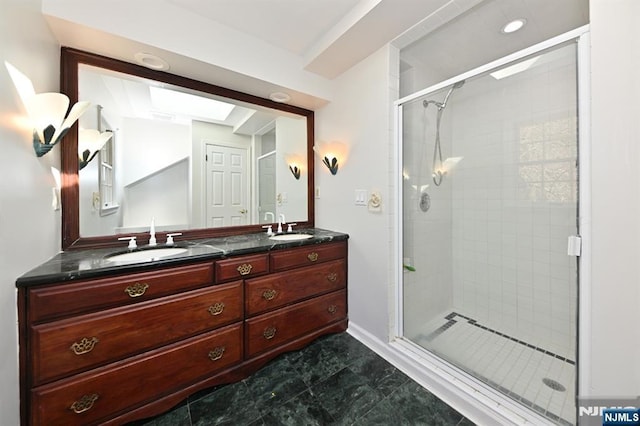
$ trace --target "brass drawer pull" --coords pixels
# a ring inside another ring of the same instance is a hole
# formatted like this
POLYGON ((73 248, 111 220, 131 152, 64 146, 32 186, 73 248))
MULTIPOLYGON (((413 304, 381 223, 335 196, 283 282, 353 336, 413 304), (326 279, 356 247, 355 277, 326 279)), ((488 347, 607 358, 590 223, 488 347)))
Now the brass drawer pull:
POLYGON ((318 260, 318 254, 316 252, 312 252, 308 254, 307 257, 310 260, 308 261, 314 262, 318 260))
POLYGON ((277 330, 276 329, 275 327, 269 327, 265 329, 263 333, 264 338, 268 340, 272 339, 275 335, 277 330))
POLYGON ((251 272, 252 268, 252 265, 250 264, 246 264, 246 263, 237 267, 237 271, 241 274, 239 275, 247 275, 251 272))
POLYGON ((209 352, 208 356, 211 361, 215 361, 221 359, 224 353, 226 348, 224 346, 220 347, 217 347, 211 351, 209 352))
POLYGON ((144 294, 149 287, 149 285, 145 283, 135 283, 135 284, 127 287, 124 291, 132 298, 138 297, 144 295, 144 294))
POLYGON ((93 394, 89 395, 84 395, 78 400, 73 403, 70 408, 74 413, 79 414, 87 411, 92 408, 94 404, 99 398, 98 394, 93 394))
POLYGON ((208 308, 208 312, 213 316, 220 315, 223 311, 226 305, 222 302, 218 302, 208 308))
POLYGON ((267 289, 269 290, 265 290, 262 295, 263 298, 268 301, 272 300, 276 297, 277 293, 277 291, 272 289, 267 289))
POLYGON ((74 342, 69 348, 77 355, 81 355, 90 352, 95 346, 99 341, 96 337, 87 338, 85 337, 79 342, 74 342))
POLYGON ((337 279, 337 273, 329 273, 327 276, 327 280, 332 281, 330 282, 335 282, 337 279))
POLYGON ((330 314, 335 314, 337 311, 337 306, 335 305, 330 305, 327 310, 330 314))

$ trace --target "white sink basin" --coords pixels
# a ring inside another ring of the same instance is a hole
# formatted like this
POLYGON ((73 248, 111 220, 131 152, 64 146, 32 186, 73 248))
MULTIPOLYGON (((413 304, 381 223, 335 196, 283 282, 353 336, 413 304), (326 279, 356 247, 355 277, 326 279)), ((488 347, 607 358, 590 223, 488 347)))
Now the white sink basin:
POLYGON ((294 241, 308 239, 313 237, 313 235, 305 234, 280 234, 282 235, 277 235, 270 237, 271 240, 282 241, 294 241))
POLYGON ((121 254, 114 255, 107 257, 107 260, 115 262, 120 261, 150 261, 166 257, 170 257, 184 253, 188 250, 184 248, 171 247, 173 248, 160 248, 130 252, 121 254))

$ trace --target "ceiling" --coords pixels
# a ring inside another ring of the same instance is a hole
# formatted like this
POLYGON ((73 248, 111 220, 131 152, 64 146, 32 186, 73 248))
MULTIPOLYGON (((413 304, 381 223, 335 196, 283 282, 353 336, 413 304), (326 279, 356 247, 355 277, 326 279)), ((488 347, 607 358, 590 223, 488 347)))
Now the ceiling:
POLYGON ((291 104, 312 109, 320 107, 330 101, 333 95, 332 80, 372 53, 390 42, 403 49, 403 56, 409 62, 430 61, 444 75, 454 75, 509 53, 588 23, 588 0, 146 0, 105 2, 101 0, 43 0, 43 12, 60 44, 132 62, 134 54, 141 51, 156 54, 171 64, 170 72, 264 97, 275 91, 284 91, 291 95, 291 104), (500 28, 507 20, 516 17, 525 17, 528 23, 523 30, 509 37, 499 32, 500 28))
POLYGON ((406 69, 414 66, 420 69, 428 69, 432 75, 429 83, 433 84, 458 75, 513 53, 585 25, 589 23, 588 0, 488 0, 453 18, 444 25, 434 26, 428 18, 411 31, 398 38, 395 43, 402 47, 402 67, 406 69), (505 24, 517 18, 523 18, 527 21, 523 29, 511 34, 506 34, 501 31, 505 24))
POLYGON ((322 0, 318 1, 278 0, 168 0, 172 4, 189 10, 204 17, 282 48, 296 55, 302 56, 326 33, 333 27, 358 4, 360 0, 322 0))

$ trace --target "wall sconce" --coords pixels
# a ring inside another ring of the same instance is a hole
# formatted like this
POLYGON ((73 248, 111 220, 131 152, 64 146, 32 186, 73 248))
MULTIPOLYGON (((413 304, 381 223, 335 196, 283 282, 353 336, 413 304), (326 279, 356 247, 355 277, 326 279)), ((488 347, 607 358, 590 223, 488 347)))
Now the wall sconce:
POLYGON ((338 161, 338 159, 334 156, 329 155, 324 157, 322 161, 327 167, 330 171, 332 175, 336 175, 339 166, 338 161))
POLYGON ((31 121, 33 132, 33 145, 38 158, 50 151, 55 144, 59 142, 70 128, 89 106, 90 102, 77 102, 66 117, 69 105, 69 98, 63 94, 57 93, 46 93, 36 94, 31 80, 11 64, 5 61, 5 65, 13 82, 31 121))
POLYGON ((348 151, 347 146, 343 143, 335 141, 330 142, 320 142, 314 147, 314 151, 318 154, 332 175, 336 175, 339 167, 340 163, 344 164, 348 151))
POLYGON ((305 163, 305 161, 299 155, 295 154, 285 154, 285 161, 294 177, 297 180, 299 180, 302 170, 301 165, 305 163))
POLYGON ((299 169, 297 165, 289 165, 289 168, 296 180, 299 180, 301 172, 300 167, 299 169))
POLYGON ((33 145, 37 156, 40 157, 50 151, 64 136, 75 122, 86 110, 91 103, 85 101, 77 102, 65 118, 69 104, 69 99, 66 95, 58 93, 43 93, 36 94, 28 98, 25 106, 34 127, 33 134, 33 145))
POLYGON ((81 170, 91 161, 102 148, 107 141, 112 137, 112 132, 108 131, 101 133, 97 130, 89 129, 88 130, 83 129, 79 130, 78 145, 78 169, 81 170))

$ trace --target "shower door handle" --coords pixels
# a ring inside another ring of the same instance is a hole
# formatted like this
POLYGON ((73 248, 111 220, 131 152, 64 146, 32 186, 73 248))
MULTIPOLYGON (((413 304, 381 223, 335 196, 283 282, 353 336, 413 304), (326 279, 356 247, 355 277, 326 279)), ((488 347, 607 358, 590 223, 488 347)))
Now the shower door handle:
POLYGON ((568 237, 568 243, 567 254, 570 256, 580 256, 581 254, 581 237, 577 235, 573 235, 568 237))

